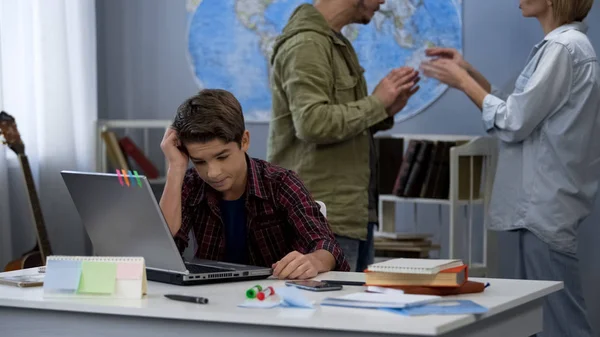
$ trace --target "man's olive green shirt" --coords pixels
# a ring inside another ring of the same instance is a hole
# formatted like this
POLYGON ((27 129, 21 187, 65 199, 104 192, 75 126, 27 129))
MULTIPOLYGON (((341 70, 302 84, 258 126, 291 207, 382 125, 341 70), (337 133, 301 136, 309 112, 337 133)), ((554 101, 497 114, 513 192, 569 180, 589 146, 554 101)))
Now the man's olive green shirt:
POLYGON ((387 115, 385 107, 378 98, 368 95, 366 82, 354 48, 348 40, 331 29, 323 16, 311 4, 304 4, 297 8, 275 44, 271 60, 271 82, 273 98, 273 115, 270 126, 266 160, 297 172, 315 199, 326 203, 328 220, 335 234, 362 240, 366 239, 368 222, 377 222, 376 158, 373 137, 375 131, 392 128, 393 119, 387 115))

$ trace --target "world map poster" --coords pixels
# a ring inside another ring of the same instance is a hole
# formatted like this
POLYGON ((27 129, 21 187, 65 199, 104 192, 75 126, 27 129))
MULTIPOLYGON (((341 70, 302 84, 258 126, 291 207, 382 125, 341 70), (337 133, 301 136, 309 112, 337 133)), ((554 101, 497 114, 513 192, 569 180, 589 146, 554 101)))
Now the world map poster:
MULTIPOLYGON (((192 71, 200 88, 221 88, 232 92, 241 102, 246 121, 269 122, 271 114, 271 93, 269 81, 269 61, 276 38, 281 33, 294 9, 304 3, 313 3, 305 0, 188 0, 186 5, 188 13, 188 50, 192 71)), ((425 49, 434 46, 454 48, 462 52, 463 43, 462 28, 462 0, 387 0, 368 25, 347 25, 342 32, 353 44, 358 54, 370 92, 391 69, 402 66, 418 67, 425 58, 425 49)), ((406 107, 396 115, 396 121, 403 121, 423 111, 434 102, 447 90, 447 86, 428 78, 422 77, 419 92, 412 97, 406 107)))

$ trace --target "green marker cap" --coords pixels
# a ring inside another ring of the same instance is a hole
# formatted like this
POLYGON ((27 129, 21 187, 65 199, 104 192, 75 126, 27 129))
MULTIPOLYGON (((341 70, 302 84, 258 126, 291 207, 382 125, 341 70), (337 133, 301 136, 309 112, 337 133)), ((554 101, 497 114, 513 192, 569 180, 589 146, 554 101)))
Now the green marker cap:
POLYGON ((262 287, 259 285, 255 285, 255 286, 251 288, 246 291, 246 297, 250 299, 256 298, 257 293, 261 291, 262 291, 262 287))

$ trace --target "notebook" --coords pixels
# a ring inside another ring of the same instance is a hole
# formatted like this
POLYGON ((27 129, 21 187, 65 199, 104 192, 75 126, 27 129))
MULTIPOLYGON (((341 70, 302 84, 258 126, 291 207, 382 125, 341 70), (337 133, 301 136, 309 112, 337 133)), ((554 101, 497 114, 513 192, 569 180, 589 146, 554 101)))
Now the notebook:
POLYGON ((415 274, 438 274, 441 270, 459 267, 463 265, 463 262, 459 259, 428 259, 406 258, 397 258, 374 264, 368 266, 368 271, 371 272, 398 273, 415 274))
POLYGON ((330 297, 326 298, 321 302, 321 306, 336 306, 356 308, 368 308, 372 309, 393 308, 397 309, 433 303, 441 300, 441 297, 433 295, 420 295, 404 294, 399 292, 395 293, 390 292, 384 293, 376 293, 361 292, 335 297, 330 297))
POLYGON ((144 257, 110 257, 88 256, 48 256, 46 264, 46 268, 43 286, 44 297, 103 297, 122 298, 141 299, 147 290, 147 281, 144 257))

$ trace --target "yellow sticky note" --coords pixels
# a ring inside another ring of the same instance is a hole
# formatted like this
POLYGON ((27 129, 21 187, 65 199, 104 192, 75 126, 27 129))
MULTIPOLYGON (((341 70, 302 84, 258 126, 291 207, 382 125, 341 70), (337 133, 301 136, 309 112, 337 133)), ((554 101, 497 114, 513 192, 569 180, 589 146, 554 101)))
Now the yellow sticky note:
POLYGON ((117 268, 117 264, 113 262, 83 261, 82 264, 81 277, 78 290, 78 293, 99 294, 112 294, 115 290, 117 268))

